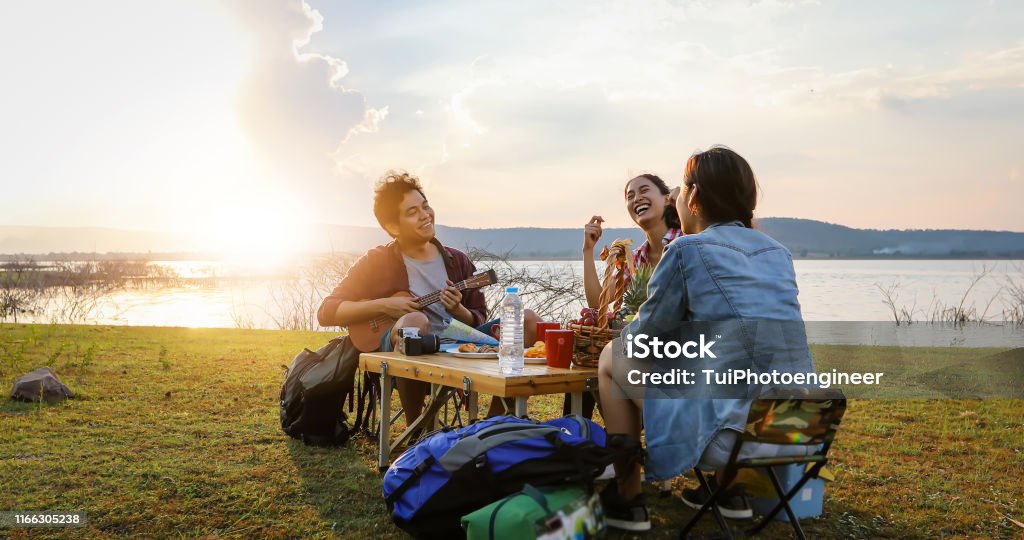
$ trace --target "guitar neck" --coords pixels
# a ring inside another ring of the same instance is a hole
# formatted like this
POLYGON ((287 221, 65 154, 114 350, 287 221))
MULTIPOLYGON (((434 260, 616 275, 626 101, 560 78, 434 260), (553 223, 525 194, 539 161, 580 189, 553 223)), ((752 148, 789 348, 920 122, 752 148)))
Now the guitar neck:
MULTIPOLYGON (((415 299, 421 308, 424 308, 440 300, 442 290, 438 290, 415 299)), ((453 285, 457 290, 462 291, 467 289, 467 283, 465 279, 453 285)))
MULTIPOLYGON (((439 301, 441 290, 439 290, 423 296, 414 298, 421 309, 426 307, 439 301)), ((465 280, 452 285, 457 289, 461 291, 468 289, 467 282, 465 280)), ((379 316, 374 318, 369 322, 374 323, 381 323, 390 319, 384 316, 379 316)))
MULTIPOLYGON (((480 273, 460 282, 453 284, 452 287, 460 291, 486 286, 498 282, 494 270, 489 270, 480 273)), ((439 301, 441 296, 443 289, 415 298, 420 309, 424 308, 439 301)), ((389 320, 395 320, 383 315, 370 319, 367 323, 374 327, 389 320)))

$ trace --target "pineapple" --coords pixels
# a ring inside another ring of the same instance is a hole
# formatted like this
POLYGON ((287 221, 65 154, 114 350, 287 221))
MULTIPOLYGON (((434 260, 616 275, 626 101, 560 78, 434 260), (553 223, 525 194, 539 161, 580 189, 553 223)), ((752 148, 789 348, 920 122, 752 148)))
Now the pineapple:
POLYGON ((637 313, 641 304, 647 299, 647 286, 653 271, 651 266, 646 265, 637 267, 632 279, 623 296, 623 307, 632 314, 637 313))

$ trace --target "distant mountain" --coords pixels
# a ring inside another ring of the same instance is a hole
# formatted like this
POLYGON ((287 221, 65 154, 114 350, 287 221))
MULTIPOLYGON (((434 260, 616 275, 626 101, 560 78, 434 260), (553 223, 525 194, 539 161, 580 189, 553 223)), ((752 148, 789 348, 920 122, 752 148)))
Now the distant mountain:
MULTIPOLYGON (((1024 258, 1024 233, 1000 231, 942 230, 882 230, 858 229, 817 221, 792 218, 764 218, 755 225, 787 246, 797 258, 1024 258)), ((178 253, 193 259, 203 251, 188 235, 100 228, 73 228, 0 226, 0 253, 44 255, 67 252, 157 254, 178 253)), ((551 228, 520 228, 474 229, 442 226, 437 229, 438 237, 446 244, 462 249, 477 248, 522 259, 571 259, 579 257, 582 239, 581 229, 551 228)), ((388 235, 376 227, 321 225, 309 229, 305 234, 306 244, 321 252, 360 252, 389 240, 388 235)), ((636 246, 643 241, 641 230, 634 228, 605 229, 601 245, 617 238, 631 238, 636 246)))
MULTIPOLYGON (((1024 258, 1024 233, 999 231, 943 230, 883 230, 857 229, 818 221, 793 218, 764 218, 756 222, 756 226, 790 249, 794 256, 802 258, 1024 258)), ((529 228, 485 229, 452 228, 439 226, 437 236, 450 245, 461 247, 475 247, 498 253, 510 252, 517 258, 577 258, 581 250, 582 234, 581 229, 551 229, 529 228)), ((605 229, 601 244, 620 238, 631 238, 637 246, 645 239, 638 228, 634 228, 605 229)))
POLYGON ((967 230, 887 230, 857 229, 818 221, 792 218, 767 218, 757 221, 756 225, 790 249, 795 257, 829 257, 852 258, 891 257, 986 258, 1024 258, 1024 233, 1003 231, 967 230))

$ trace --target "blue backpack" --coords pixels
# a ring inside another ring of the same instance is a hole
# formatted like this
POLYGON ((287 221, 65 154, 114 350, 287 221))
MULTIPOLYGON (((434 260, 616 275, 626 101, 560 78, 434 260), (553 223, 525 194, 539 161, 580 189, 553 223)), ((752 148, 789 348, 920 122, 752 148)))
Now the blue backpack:
POLYGON ((525 484, 539 486, 577 483, 587 486, 612 462, 640 451, 639 446, 628 448, 607 448, 605 429, 583 417, 569 416, 545 422, 541 422, 509 416, 499 416, 480 421, 459 429, 437 432, 407 450, 390 466, 383 479, 383 496, 396 525, 416 537, 464 537, 460 522, 464 515, 522 489, 525 484))

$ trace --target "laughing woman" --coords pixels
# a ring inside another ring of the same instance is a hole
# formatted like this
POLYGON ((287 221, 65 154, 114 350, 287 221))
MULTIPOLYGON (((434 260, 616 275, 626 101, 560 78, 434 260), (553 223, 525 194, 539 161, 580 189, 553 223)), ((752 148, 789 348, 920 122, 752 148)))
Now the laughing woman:
MULTIPOLYGON (((661 178, 652 174, 643 174, 628 181, 624 189, 625 206, 632 219, 643 230, 646 241, 633 251, 633 268, 638 270, 645 267, 655 267, 661 259, 665 246, 682 234, 679 216, 675 207, 675 200, 678 190, 671 190, 661 178)), ((599 307, 602 285, 598 277, 594 255, 594 249, 603 232, 601 216, 593 216, 584 228, 583 259, 584 289, 588 307, 595 309, 599 307)), ((591 419, 596 403, 590 392, 583 395, 583 415, 591 419)), ((570 413, 569 398, 567 393, 563 409, 564 414, 570 413)), ((632 278, 628 265, 624 270, 627 285, 632 278)))
MULTIPOLYGON (((652 174, 644 174, 631 179, 624 188, 625 204, 627 211, 635 223, 643 230, 646 241, 633 252, 633 267, 638 268, 646 266, 654 267, 658 264, 667 245, 681 234, 679 216, 674 205, 674 193, 661 178, 652 174)), ((597 309, 602 286, 597 273, 594 255, 594 249, 603 232, 601 223, 605 220, 600 216, 593 216, 584 229, 583 259, 585 296, 589 307, 597 309)))
MULTIPOLYGON (((802 320, 792 256, 784 246, 751 226, 758 192, 755 176, 746 160, 728 148, 716 147, 692 155, 686 163, 683 188, 675 203, 686 234, 668 246, 649 281, 647 300, 640 308, 635 320, 622 332, 622 336, 645 334, 675 341, 689 332, 687 322, 745 325, 765 320, 786 328, 798 326, 781 323, 802 320)), ((623 396, 626 380, 616 380, 612 365, 626 358, 612 354, 612 343, 603 350, 599 363, 599 383, 602 412, 610 439, 639 440, 642 425, 646 427, 647 460, 645 474, 651 480, 669 479, 697 466, 710 471, 724 466, 738 434, 744 429, 751 399, 709 399, 715 395, 695 393, 669 399, 628 399, 623 396)), ((651 528, 642 492, 639 465, 636 459, 615 463, 616 479, 601 494, 610 527, 637 531, 651 528)), ((771 364, 791 373, 814 371, 806 339, 787 341, 785 364, 771 364)), ((705 368, 721 372, 732 361, 748 356, 719 353, 691 360, 681 359, 678 366, 698 373, 705 368)), ((752 358, 773 358, 760 340, 748 349, 743 339, 721 342, 719 347, 737 346, 752 358)), ((719 506, 728 517, 750 517, 741 495, 738 501, 720 501, 719 506)), ((777 446, 744 445, 740 457, 765 456, 780 450, 777 446)), ((684 503, 699 506, 702 501, 696 491, 684 490, 684 503)), ((643 396, 653 396, 648 389, 643 396)))

